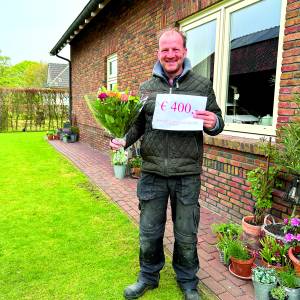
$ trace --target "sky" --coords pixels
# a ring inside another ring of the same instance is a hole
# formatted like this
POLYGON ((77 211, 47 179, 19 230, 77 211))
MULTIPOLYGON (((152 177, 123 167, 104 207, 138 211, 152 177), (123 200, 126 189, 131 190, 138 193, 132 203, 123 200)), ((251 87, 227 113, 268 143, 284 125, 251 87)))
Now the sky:
MULTIPOLYGON (((22 61, 28 60, 47 63, 51 62, 62 63, 67 63, 65 61, 49 54, 49 53, 61 37, 90 0, 0 0, 0 45, 1 55, 7 56, 11 58, 11 64, 13 65, 22 61)), ((69 59, 69 47, 67 46, 58 54, 69 59)))

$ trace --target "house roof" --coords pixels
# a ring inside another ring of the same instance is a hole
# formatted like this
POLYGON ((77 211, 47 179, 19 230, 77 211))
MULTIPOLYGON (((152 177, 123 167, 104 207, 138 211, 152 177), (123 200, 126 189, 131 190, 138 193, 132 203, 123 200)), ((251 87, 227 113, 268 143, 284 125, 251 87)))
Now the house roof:
POLYGON ((49 63, 48 66, 47 86, 50 87, 55 87, 68 88, 69 86, 69 64, 68 64, 49 63))
POLYGON ((51 55, 55 55, 59 53, 66 45, 70 43, 75 36, 100 12, 111 0, 90 0, 88 3, 77 17, 62 36, 50 52, 51 55))
POLYGON ((279 37, 279 26, 275 26, 275 27, 270 28, 255 32, 252 33, 244 36, 239 37, 233 40, 232 41, 231 45, 231 49, 233 49, 252 44, 275 38, 279 37))

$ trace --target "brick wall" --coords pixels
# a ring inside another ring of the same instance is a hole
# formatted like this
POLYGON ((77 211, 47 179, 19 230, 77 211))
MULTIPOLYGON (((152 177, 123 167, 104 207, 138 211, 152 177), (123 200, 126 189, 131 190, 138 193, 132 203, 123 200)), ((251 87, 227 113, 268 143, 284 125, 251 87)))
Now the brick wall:
POLYGON ((281 126, 283 123, 287 123, 290 121, 300 120, 300 113, 296 111, 296 106, 293 102, 294 98, 294 93, 300 93, 300 0, 288 0, 288 3, 286 11, 286 20, 284 33, 283 58, 281 70, 282 72, 280 84, 280 88, 278 112, 277 127, 281 126))
MULTIPOLYGON (((81 141, 101 150, 108 150, 108 136, 97 125, 91 116, 83 99, 86 94, 95 94, 99 86, 106 83, 106 58, 111 54, 117 52, 118 56, 118 84, 121 89, 129 87, 136 92, 140 83, 147 79, 151 76, 153 64, 156 60, 157 38, 157 32, 166 27, 175 25, 177 21, 181 20, 198 11, 220 1, 216 0, 171 0, 133 0, 129 1, 122 0, 109 3, 71 43, 71 54, 73 70, 73 112, 76 116, 76 120, 80 128, 80 135, 81 141)), ((202 205, 221 213, 238 222, 243 215, 251 214, 254 202, 247 190, 246 172, 263 162, 263 158, 259 154, 254 145, 254 141, 226 137, 222 135, 216 137, 205 137, 206 142, 202 180, 202 205)), ((296 110, 293 101, 293 93, 300 92, 300 32, 300 0, 288 0, 285 30, 283 59, 278 111, 278 126, 300 117, 296 110)), ((291 209, 280 199, 283 194, 279 191, 274 191, 274 197, 273 214, 281 218, 289 214, 291 209)))

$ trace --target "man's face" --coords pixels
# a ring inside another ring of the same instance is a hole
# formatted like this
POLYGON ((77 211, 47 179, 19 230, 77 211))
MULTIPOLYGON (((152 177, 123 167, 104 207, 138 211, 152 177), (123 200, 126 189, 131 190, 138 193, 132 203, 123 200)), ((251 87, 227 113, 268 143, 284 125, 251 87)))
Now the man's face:
POLYGON ((170 76, 174 77, 182 73, 183 66, 183 61, 186 56, 187 50, 183 45, 183 40, 181 36, 176 32, 167 32, 162 35, 159 41, 158 58, 165 72, 170 76))

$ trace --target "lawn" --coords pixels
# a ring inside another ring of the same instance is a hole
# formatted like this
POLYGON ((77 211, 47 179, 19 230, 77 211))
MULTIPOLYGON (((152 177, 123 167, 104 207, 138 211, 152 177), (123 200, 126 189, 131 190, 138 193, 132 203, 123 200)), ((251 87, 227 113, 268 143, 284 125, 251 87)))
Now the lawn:
MULTIPOLYGON (((44 133, 0 133, 0 265, 0 300, 21 299, 87 299, 112 300, 123 299, 123 290, 125 286, 135 282, 138 270, 138 228, 119 208, 96 189, 81 172, 51 147, 44 138, 44 133)), ((148 293, 141 299, 170 300, 182 299, 182 295, 178 288, 174 279, 174 274, 169 259, 161 275, 160 288, 148 293)))

